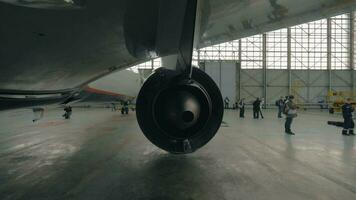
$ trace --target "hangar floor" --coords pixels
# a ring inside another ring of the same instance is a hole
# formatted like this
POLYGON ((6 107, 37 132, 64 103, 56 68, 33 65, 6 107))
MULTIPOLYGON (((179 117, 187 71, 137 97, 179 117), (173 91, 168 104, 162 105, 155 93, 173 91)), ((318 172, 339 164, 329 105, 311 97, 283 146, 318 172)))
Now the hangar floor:
POLYGON ((133 114, 124 117, 117 113, 102 109, 75 109, 71 120, 66 121, 61 118, 62 110, 47 111, 42 121, 32 123, 32 112, 26 111, 0 112, 0 200, 15 199, 37 200, 48 199, 148 199, 176 200, 259 199, 351 199, 356 199, 356 154, 355 137, 342 137, 339 128, 325 125, 327 120, 338 119, 337 115, 332 117, 325 112, 302 112, 294 124, 296 136, 288 136, 283 133, 283 120, 277 120, 275 111, 265 111, 265 120, 253 120, 249 110, 246 118, 242 120, 237 118, 237 112, 227 110, 224 121, 227 123, 220 130, 217 136, 205 147, 192 155, 171 155, 158 149, 147 141, 140 131, 133 114))

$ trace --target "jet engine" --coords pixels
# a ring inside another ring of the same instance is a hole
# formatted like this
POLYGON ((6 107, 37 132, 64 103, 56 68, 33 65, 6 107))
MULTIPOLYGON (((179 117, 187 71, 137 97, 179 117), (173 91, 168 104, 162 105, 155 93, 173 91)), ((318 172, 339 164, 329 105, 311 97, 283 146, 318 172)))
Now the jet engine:
POLYGON ((192 153, 209 142, 215 135, 219 128, 222 121, 223 113, 223 100, 219 89, 213 80, 204 72, 197 68, 193 67, 191 76, 189 77, 176 71, 163 68, 158 69, 155 73, 148 78, 141 89, 137 99, 137 112, 136 112, 138 123, 144 134, 151 142, 162 149, 175 154, 192 153))

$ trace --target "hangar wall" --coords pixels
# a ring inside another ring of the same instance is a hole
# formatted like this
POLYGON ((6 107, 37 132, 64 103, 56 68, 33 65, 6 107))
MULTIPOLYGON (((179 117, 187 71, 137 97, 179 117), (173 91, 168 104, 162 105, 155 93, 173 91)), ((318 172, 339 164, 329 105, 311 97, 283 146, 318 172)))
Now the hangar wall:
POLYGON ((275 101, 281 96, 285 96, 289 94, 295 95, 297 102, 303 104, 316 104, 320 101, 324 100, 329 91, 347 91, 354 90, 356 80, 354 80, 356 70, 334 70, 330 71, 324 70, 275 70, 269 69, 265 70, 261 69, 241 69, 239 62, 223 61, 205 61, 200 63, 200 67, 213 78, 222 90, 223 97, 228 96, 232 102, 238 101, 241 98, 245 98, 249 103, 258 97, 263 97, 268 105, 273 106, 275 101), (230 92, 231 90, 235 90, 235 92, 230 92))
POLYGON ((236 67, 238 63, 234 62, 230 62, 228 61, 226 62, 207 62, 202 69, 213 79, 220 89, 221 93, 224 98, 227 97, 229 98, 231 102, 235 102, 237 95, 238 90, 236 89, 237 87, 237 70, 238 68, 236 67))

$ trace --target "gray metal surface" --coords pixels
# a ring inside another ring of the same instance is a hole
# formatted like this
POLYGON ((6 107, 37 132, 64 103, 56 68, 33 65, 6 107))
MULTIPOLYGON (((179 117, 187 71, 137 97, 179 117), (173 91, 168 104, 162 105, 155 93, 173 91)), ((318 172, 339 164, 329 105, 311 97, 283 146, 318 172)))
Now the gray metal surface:
MULTIPOLYGON (((177 51, 176 39, 180 37, 177 33, 180 29, 173 16, 160 16, 156 21, 154 10, 158 5, 157 1, 135 0, 108 0, 104 1, 73 1, 81 9, 38 9, 16 6, 0 2, 0 90, 15 90, 46 91, 70 89, 83 85, 115 70, 126 68, 151 57, 168 55, 177 51), (160 30, 158 35, 153 33, 160 30)), ((298 1, 286 0, 280 1, 276 0, 264 1, 207 0, 201 1, 199 13, 200 18, 198 38, 197 46, 201 47, 238 38, 309 21, 337 14, 354 9, 356 4, 354 0, 338 1, 334 0, 312 1, 308 0, 298 1)), ((5 2, 33 7, 45 7, 49 4, 56 5, 62 1, 14 1, 6 0, 5 2)))
POLYGON ((206 10, 201 12, 208 16, 202 24, 203 30, 199 46, 203 47, 236 39, 270 31, 320 19, 355 10, 356 4, 356 0, 270 0, 256 0, 252 1, 246 0, 203 0, 207 5, 205 6, 206 10))
POLYGON ((220 90, 223 98, 228 97, 230 101, 230 106, 237 101, 236 88, 237 78, 236 76, 237 72, 236 62, 206 62, 205 65, 205 71, 208 75, 212 77, 212 78, 219 87, 220 90))
POLYGON ((88 85, 89 87, 105 91, 112 92, 118 94, 130 96, 134 98, 136 98, 140 89, 141 85, 140 74, 129 70, 120 70, 122 71, 115 72, 100 79, 93 82, 88 85))
POLYGON ((138 60, 129 54, 126 48, 123 26, 124 6, 124 1, 107 1, 112 4, 104 4, 98 1, 93 1, 87 9, 83 10, 46 10, 12 6, 2 3, 0 5, 0 14, 1 18, 0 33, 0 64, 1 68, 0 89, 31 90, 60 90, 73 88, 108 73, 117 68, 123 68, 129 66, 138 60))
POLYGON ((237 68, 236 66, 236 62, 222 62, 221 65, 221 88, 220 88, 223 98, 226 96, 228 96, 230 100, 230 106, 232 107, 233 104, 237 101, 236 88, 236 81, 237 83, 236 72, 237 68))
POLYGON ((74 109, 71 121, 65 121, 61 119, 62 110, 45 111, 43 120, 32 124, 32 111, 22 111, 0 112, 0 199, 8 200, 23 199, 29 200, 48 199, 54 200, 58 199, 167 199, 171 200, 194 199, 214 200, 219 199, 233 200, 238 199, 275 200, 328 199, 356 199, 356 154, 355 137, 341 137, 340 129, 332 126, 326 126, 326 120, 340 120, 339 116, 330 116, 325 112, 313 112, 301 113, 293 125, 296 136, 288 136, 283 133, 283 119, 278 120, 276 110, 265 111, 265 120, 253 120, 251 110, 246 110, 246 117, 243 121, 237 118, 237 112, 226 112, 224 120, 226 124, 209 144, 194 154, 178 156, 163 152, 146 140, 139 129, 133 113, 128 116, 123 117, 118 113, 103 109, 74 109))

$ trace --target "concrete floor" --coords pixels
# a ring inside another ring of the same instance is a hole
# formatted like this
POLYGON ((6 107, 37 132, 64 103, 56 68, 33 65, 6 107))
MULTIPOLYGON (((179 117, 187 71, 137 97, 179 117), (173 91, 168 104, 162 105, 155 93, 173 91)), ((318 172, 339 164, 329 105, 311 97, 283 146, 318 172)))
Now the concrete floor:
POLYGON ((294 125, 297 136, 288 136, 283 133, 283 120, 276 119, 274 111, 265 111, 266 120, 253 120, 249 110, 246 119, 237 119, 237 112, 227 111, 224 120, 228 126, 222 127, 216 137, 205 147, 192 155, 171 155, 158 149, 145 139, 138 127, 134 114, 124 117, 119 114, 102 109, 75 109, 71 120, 67 121, 61 119, 62 110, 47 111, 43 120, 32 124, 32 114, 30 110, 22 110, 0 113, 0 200, 17 199, 31 200, 54 199, 111 199, 194 200, 243 199, 284 199, 339 199, 356 199, 356 156, 355 137, 342 137, 339 128, 325 125, 327 120, 338 119, 338 116, 331 116, 324 112, 311 112, 301 113, 294 125))

